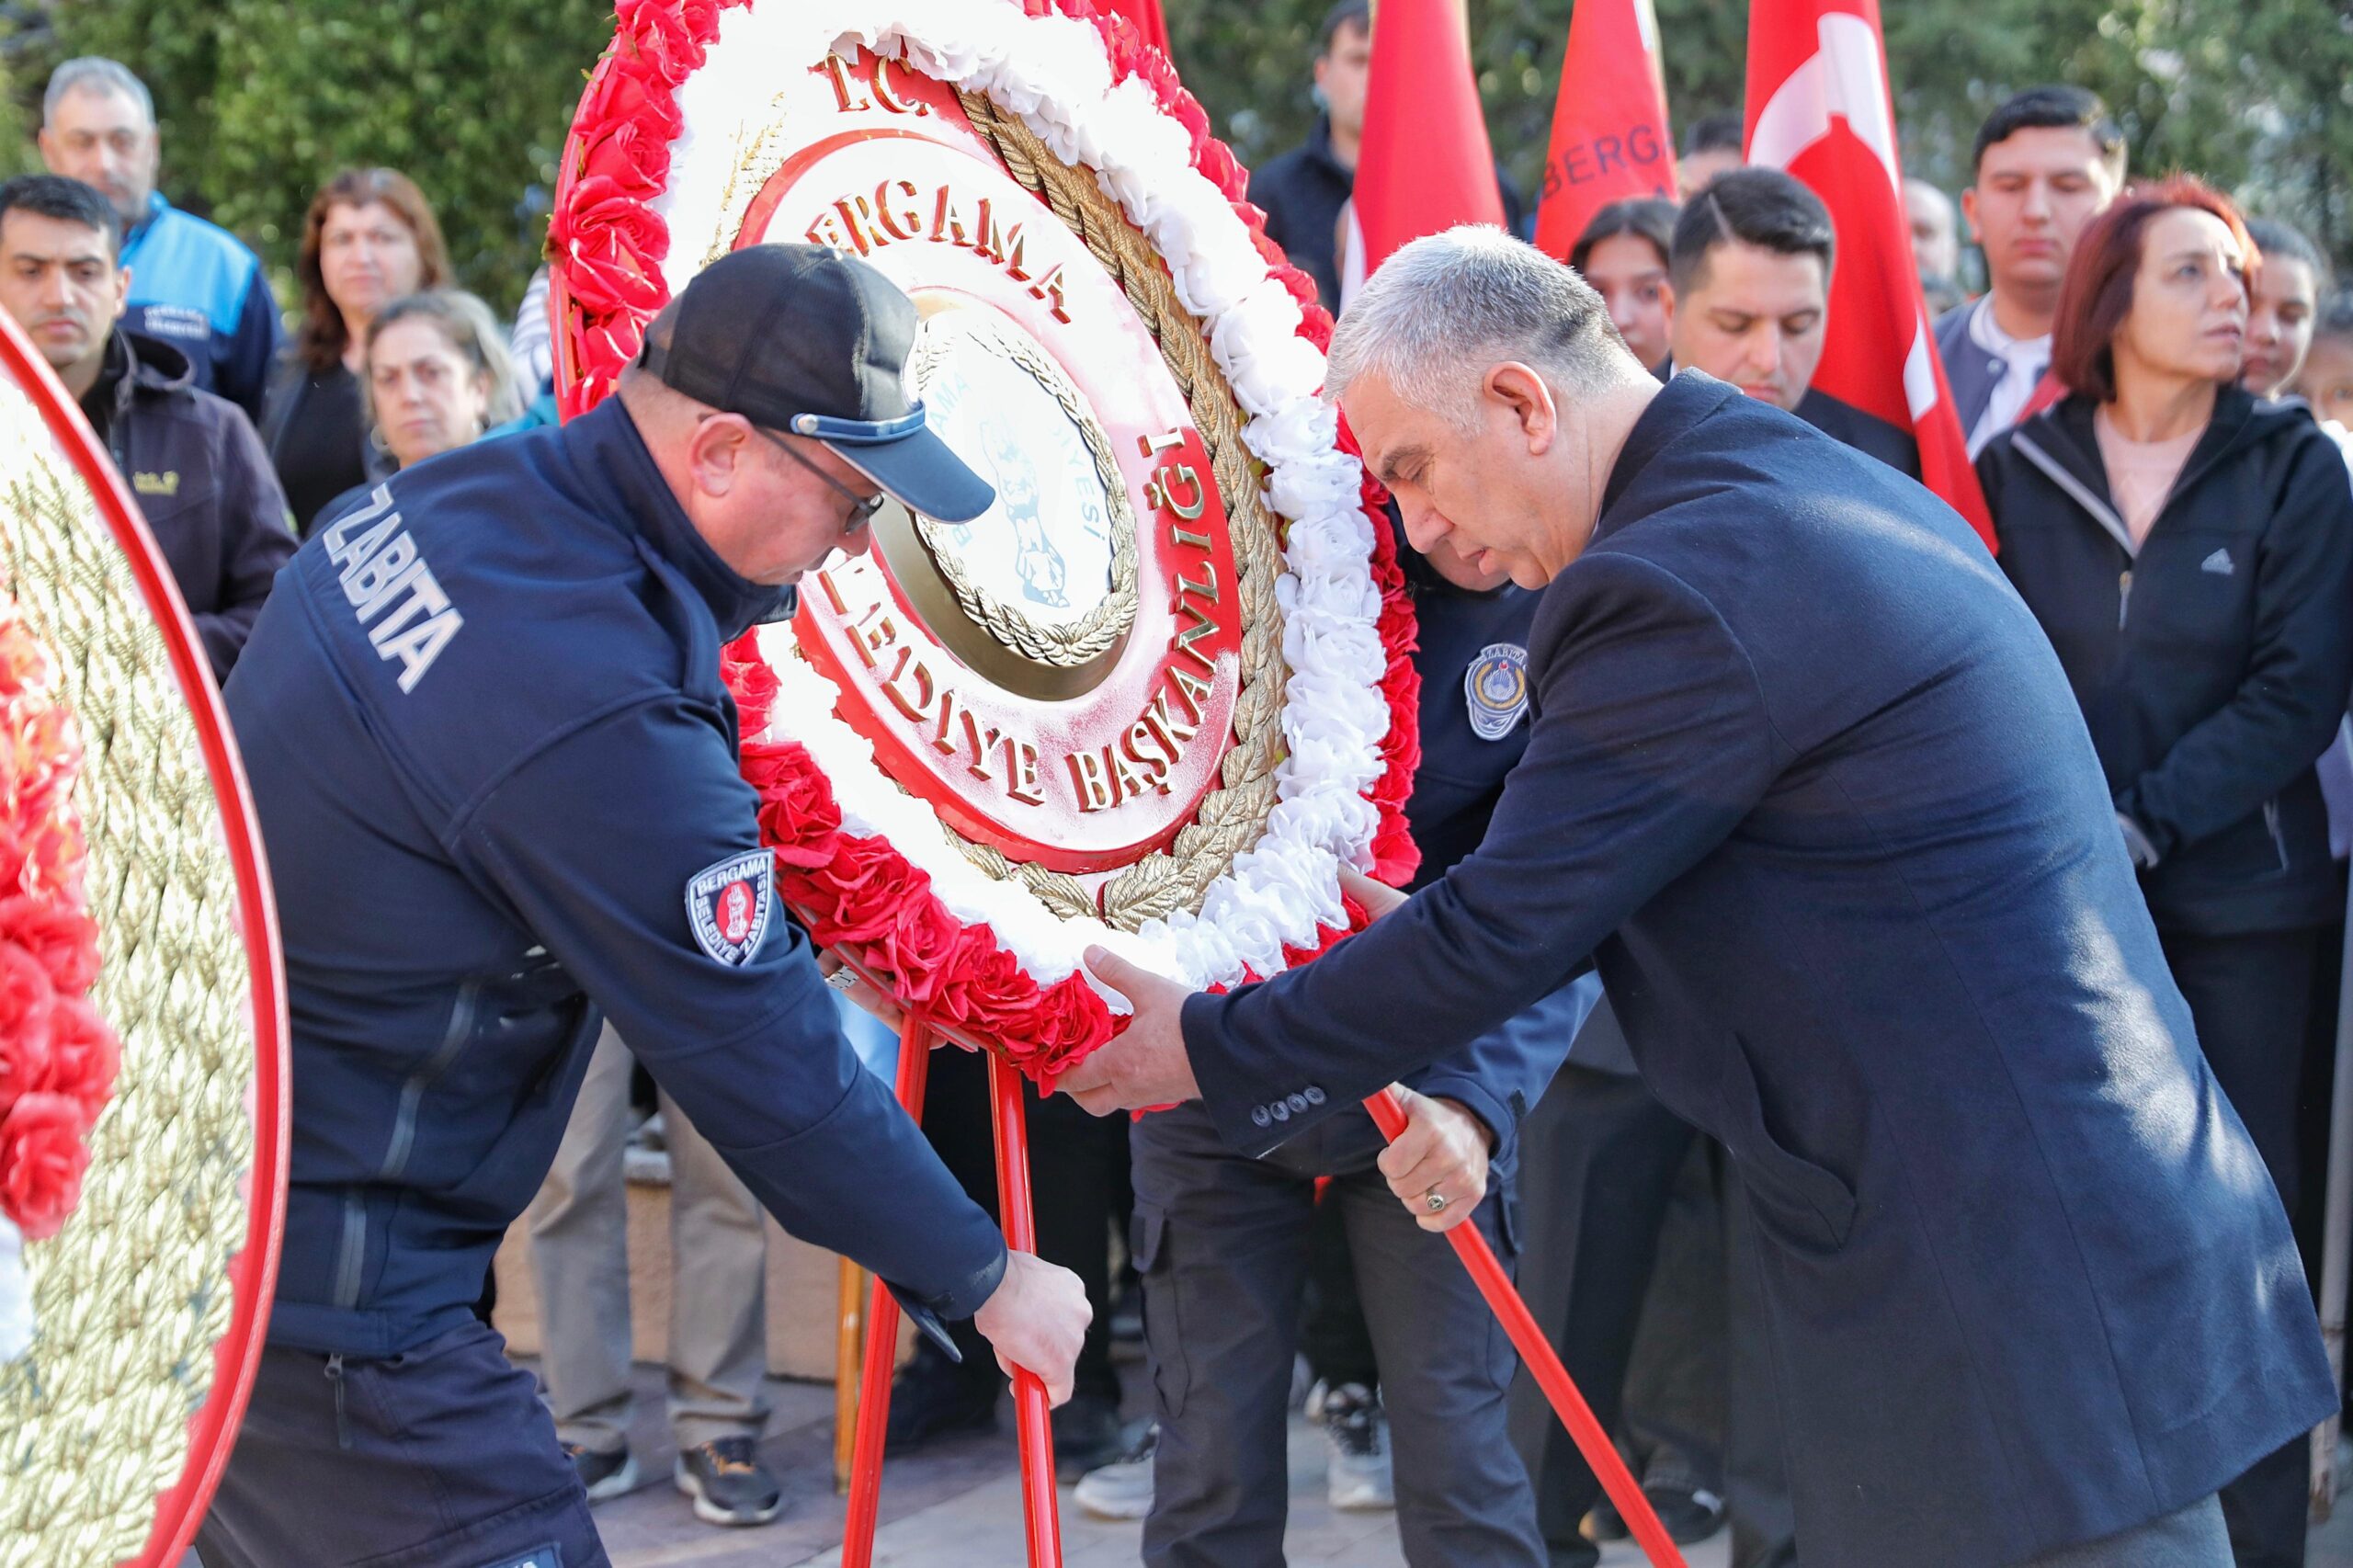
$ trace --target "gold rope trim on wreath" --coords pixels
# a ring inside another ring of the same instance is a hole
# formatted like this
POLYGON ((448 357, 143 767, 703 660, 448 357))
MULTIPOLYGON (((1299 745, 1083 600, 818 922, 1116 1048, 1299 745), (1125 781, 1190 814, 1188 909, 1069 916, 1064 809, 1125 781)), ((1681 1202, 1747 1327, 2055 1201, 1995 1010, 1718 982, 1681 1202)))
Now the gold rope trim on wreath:
POLYGON ((1282 619, 1274 587, 1282 568, 1275 530, 1263 497, 1259 468, 1239 436, 1243 419, 1233 393, 1210 354, 1201 324, 1176 299, 1173 281, 1158 254, 1088 171, 1063 164, 1025 125, 977 92, 959 91, 973 128, 995 148, 1011 177, 1040 197, 1117 281, 1161 348, 1164 363, 1188 403, 1228 514, 1244 635, 1240 662, 1241 687, 1233 719, 1234 744, 1221 759, 1221 787, 1206 794, 1193 822, 1178 832, 1169 852, 1154 852, 1109 880, 1101 890, 1101 917, 1118 929, 1132 931, 1150 919, 1199 910, 1211 886, 1238 855, 1258 842, 1276 801, 1275 768, 1281 756, 1282 619))
POLYGON ((38 1327, 28 1354, 0 1370, 0 1568, 101 1568, 134 1555, 151 1535, 159 1494, 178 1481, 188 1460, 190 1418, 210 1393, 217 1345, 230 1329, 233 1301, 227 1264, 245 1242, 256 1063, 243 914, 194 721, 173 677, 163 637, 92 497, 21 391, 0 384, 0 585, 58 661, 62 694, 75 714, 87 749, 73 798, 88 838, 88 913, 100 924, 103 963, 91 1000, 122 1037, 122 1066, 113 1098, 89 1136, 92 1161, 79 1206, 57 1236, 24 1249, 38 1327))
MULTIPOLYGON (((915 513, 913 523, 934 565, 971 620, 1000 642, 1033 661, 1062 668, 1082 667, 1108 652, 1131 627, 1138 607, 1138 556, 1134 519, 1123 476, 1108 440, 1060 367, 1032 345, 986 326, 961 329, 983 346, 1016 364, 1057 401, 1088 449, 1104 493, 1112 545, 1109 592, 1087 615, 1065 626, 1041 626, 976 583, 947 536, 954 527, 915 513)), ((938 333, 920 336, 905 371, 911 384, 919 393, 947 350, 938 333)))
MULTIPOLYGON (((1239 436, 1245 420, 1232 390, 1210 354, 1201 323, 1178 302, 1171 278, 1151 242, 1131 224, 1091 171, 1064 164, 1017 118, 1001 112, 983 94, 957 89, 969 119, 1014 180, 1037 195, 1102 265, 1157 341, 1165 367, 1186 401, 1227 511, 1244 631, 1233 744, 1221 760, 1221 779, 1165 852, 1153 852, 1104 882, 1099 900, 1079 879, 1021 861, 941 825, 967 858, 988 875, 1017 883, 1063 918, 1098 918, 1131 932, 1148 920, 1198 908, 1234 858, 1259 841, 1276 801, 1274 772, 1283 752, 1279 719, 1287 671, 1281 653, 1283 622, 1274 586, 1282 571, 1277 531, 1263 495, 1260 467, 1239 436)), ((773 122, 738 127, 730 145, 733 165, 721 199, 718 223, 704 247, 705 267, 733 249, 753 200, 793 153, 773 122)))

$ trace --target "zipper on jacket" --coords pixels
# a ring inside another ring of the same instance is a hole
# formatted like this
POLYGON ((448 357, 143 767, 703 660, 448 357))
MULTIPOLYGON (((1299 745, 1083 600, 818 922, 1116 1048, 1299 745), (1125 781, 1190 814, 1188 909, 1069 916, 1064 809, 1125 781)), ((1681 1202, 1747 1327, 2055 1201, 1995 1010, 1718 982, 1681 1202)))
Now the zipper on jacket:
MULTIPOLYGON (((393 1181, 404 1172, 414 1145, 417 1110, 424 1094, 459 1055, 471 1035, 481 987, 480 981, 468 981, 460 987, 444 1038, 435 1051, 404 1084, 387 1151, 377 1179, 393 1181)), ((333 1300, 337 1308, 349 1311, 358 1305, 365 1263, 367 1221, 364 1191, 359 1186, 347 1187, 333 1300)))
POLYGON ((346 1187, 334 1296, 335 1306, 347 1311, 358 1305, 365 1256, 367 1221, 364 1193, 358 1186, 346 1187))
POLYGON ((328 1356, 324 1373, 332 1387, 337 1442, 338 1449, 349 1450, 353 1446, 347 1417, 345 1396, 345 1357, 340 1352, 328 1356))
POLYGON ((403 1085, 393 1127, 378 1180, 395 1181, 404 1171, 414 1146, 417 1113, 424 1095, 455 1061, 470 1040, 483 983, 472 979, 463 983, 457 994, 443 1040, 432 1054, 403 1085))
POLYGON ((2133 571, 2129 567, 2121 573, 2120 579, 2120 602, 2118 628, 2120 631, 2125 629, 2129 614, 2129 603, 2132 584, 2133 571))

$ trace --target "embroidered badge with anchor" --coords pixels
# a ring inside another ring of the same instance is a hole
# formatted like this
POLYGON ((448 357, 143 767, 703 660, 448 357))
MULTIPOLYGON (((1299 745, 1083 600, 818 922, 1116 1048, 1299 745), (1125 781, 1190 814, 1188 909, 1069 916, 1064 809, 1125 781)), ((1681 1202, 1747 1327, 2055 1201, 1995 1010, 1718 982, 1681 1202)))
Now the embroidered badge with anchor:
POLYGON ((697 944, 713 960, 732 967, 745 965, 757 951, 770 922, 774 903, 774 862, 771 851, 759 849, 731 857, 696 874, 687 885, 686 903, 697 944))
POLYGON ((1527 650, 1518 644, 1497 643, 1484 646, 1465 670, 1465 690, 1469 719, 1474 733, 1484 741, 1500 741, 1528 711, 1527 650))

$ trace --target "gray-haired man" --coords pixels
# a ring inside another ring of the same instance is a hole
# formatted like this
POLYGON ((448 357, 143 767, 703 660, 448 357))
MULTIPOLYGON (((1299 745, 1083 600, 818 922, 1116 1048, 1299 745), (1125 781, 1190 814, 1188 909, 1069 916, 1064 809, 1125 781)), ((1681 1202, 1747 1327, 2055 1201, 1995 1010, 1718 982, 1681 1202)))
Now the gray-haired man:
POLYGON ((1252 1155, 1524 1009, 1594 956, 1643 1074, 1665 1105, 1725 1143, 1751 1196, 1802 1561, 1811 1568, 1934 1562, 1941 1568, 2222 1568, 2231 1559, 2215 1490, 2334 1410, 2334 1387, 2285 1217, 2245 1129, 2209 1072, 2119 836, 2108 789, 2050 645, 1965 522, 1915 482, 1698 371, 1659 386, 1616 339, 1597 295, 1565 268, 1490 230, 1425 238, 1392 256, 1338 325, 1327 381, 1420 549, 1440 543, 1544 594, 1529 642, 1529 741, 1477 851, 1316 962, 1222 996, 1199 995, 1101 952, 1087 962, 1136 1005, 1130 1029, 1063 1080, 1090 1110, 1199 1100, 1227 1146, 1252 1155), (1270 1132, 1254 1112, 1307 1102, 1270 1132))
POLYGON ((197 386, 229 399, 256 422, 280 339, 278 308, 253 251, 227 231, 171 205, 156 188, 160 146, 151 95, 140 79, 118 62, 84 56, 57 66, 45 91, 39 148, 49 170, 95 187, 108 196, 123 225, 120 263, 131 275, 125 325, 178 348, 195 367, 197 386))

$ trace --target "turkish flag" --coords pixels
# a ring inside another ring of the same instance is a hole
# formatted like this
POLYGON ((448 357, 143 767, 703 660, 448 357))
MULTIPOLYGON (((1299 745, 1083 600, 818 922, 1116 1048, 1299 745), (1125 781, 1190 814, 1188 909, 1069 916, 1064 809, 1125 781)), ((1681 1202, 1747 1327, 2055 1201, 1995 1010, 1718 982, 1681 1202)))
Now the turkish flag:
POLYGON ((1136 28, 1142 38, 1173 61, 1169 36, 1160 0, 1097 0, 1097 9, 1122 16, 1136 28))
POLYGON ((1577 0, 1573 9, 1540 194, 1536 244, 1549 255, 1564 261, 1597 210, 1612 201, 1638 198, 1677 199, 1676 178, 1652 0, 1577 0))
POLYGON ((1461 0, 1383 0, 1375 11, 1365 123, 1351 203, 1342 269, 1343 304, 1390 254, 1415 239, 1462 223, 1505 224, 1505 212, 1471 62, 1465 17, 1461 0))
POLYGON ((1877 0, 1752 0, 1748 32, 1746 157, 1750 163, 1782 168, 1810 187, 1830 209, 1837 238, 1825 346, 1812 389, 1888 427, 1916 449, 1922 481, 1964 517, 1994 549, 1994 531, 1935 346, 1911 248, 1877 0))

